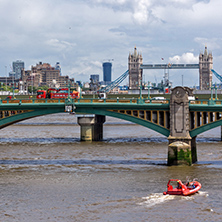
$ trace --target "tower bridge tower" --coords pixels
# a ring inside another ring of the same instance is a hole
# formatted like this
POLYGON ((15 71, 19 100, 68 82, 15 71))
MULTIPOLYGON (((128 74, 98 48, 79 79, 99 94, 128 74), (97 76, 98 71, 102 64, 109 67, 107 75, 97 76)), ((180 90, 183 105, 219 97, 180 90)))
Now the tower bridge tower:
POLYGON ((144 62, 143 61, 142 55, 137 52, 137 48, 135 46, 134 51, 134 53, 133 54, 129 54, 128 61, 129 79, 129 88, 130 90, 139 89, 140 85, 142 81, 142 69, 140 69, 140 65, 144 62))
POLYGON ((204 53, 200 53, 199 58, 199 82, 200 90, 206 90, 210 88, 212 83, 212 73, 211 69, 213 68, 213 57, 211 52, 208 53, 207 46, 205 46, 205 50, 204 53))

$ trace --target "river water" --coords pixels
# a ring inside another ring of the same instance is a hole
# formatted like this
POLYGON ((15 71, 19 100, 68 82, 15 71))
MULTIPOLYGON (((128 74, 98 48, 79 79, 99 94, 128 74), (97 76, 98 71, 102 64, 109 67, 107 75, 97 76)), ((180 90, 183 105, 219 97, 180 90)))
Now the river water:
POLYGON ((192 166, 167 166, 167 139, 160 135, 144 127, 117 119, 108 118, 104 126, 104 140, 100 142, 83 142, 79 140, 81 128, 77 125, 75 116, 67 114, 56 114, 28 120, 1 130, 0 141, 0 221, 88 221, 176 221, 180 220, 187 221, 222 221, 222 143, 220 139, 220 127, 200 135, 197 139, 197 146, 198 162, 192 166), (189 197, 162 195, 170 178, 185 180, 188 176, 190 179, 197 178, 202 185, 200 192, 189 197))

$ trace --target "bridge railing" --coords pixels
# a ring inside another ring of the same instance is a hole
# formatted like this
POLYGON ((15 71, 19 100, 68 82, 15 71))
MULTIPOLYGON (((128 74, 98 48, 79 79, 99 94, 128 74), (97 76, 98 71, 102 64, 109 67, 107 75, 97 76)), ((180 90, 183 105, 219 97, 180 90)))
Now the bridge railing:
MULTIPOLYGON (((76 103, 120 103, 139 104, 168 104, 169 102, 169 100, 163 99, 165 100, 161 100, 142 98, 120 98, 116 97, 118 98, 109 98, 105 99, 93 98, 84 98, 74 99, 70 99, 69 102, 76 103)), ((62 98, 63 99, 18 99, 4 100, 0 100, 0 105, 9 104, 38 104, 59 103, 66 103, 66 99, 62 98)))
MULTIPOLYGON (((104 99, 94 98, 88 98, 70 99, 70 102, 75 103, 120 103, 139 104, 169 104, 170 100, 165 99, 161 100, 142 98, 120 98, 116 97, 118 98, 108 98, 104 99)), ((4 100, 0 100, 0 105, 7 104, 40 104, 45 103, 43 104, 56 103, 66 103, 66 99, 64 98, 60 98, 62 99, 18 99, 4 100)), ((191 100, 190 99, 189 104, 194 105, 222 105, 222 100, 210 99, 208 100, 191 100)))
POLYGON ((12 99, 10 100, 0 100, 0 104, 28 104, 43 103, 65 103, 65 99, 12 99))
POLYGON ((189 104, 202 105, 222 105, 222 100, 208 99, 210 100, 191 100, 190 99, 189 104))
POLYGON ((142 104, 161 103, 168 104, 169 102, 169 100, 159 100, 143 98, 119 98, 97 99, 92 98, 88 99, 78 99, 77 102, 80 103, 123 103, 142 104))

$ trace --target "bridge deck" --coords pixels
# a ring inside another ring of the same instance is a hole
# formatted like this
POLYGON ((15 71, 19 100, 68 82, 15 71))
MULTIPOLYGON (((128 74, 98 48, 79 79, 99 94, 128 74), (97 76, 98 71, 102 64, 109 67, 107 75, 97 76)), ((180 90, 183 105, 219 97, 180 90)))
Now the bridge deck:
MULTIPOLYGON (((85 113, 88 114, 105 115, 127 120, 144 126, 152 129, 166 136, 169 136, 170 122, 170 100, 158 100, 143 98, 128 98, 106 99, 97 99, 93 98, 89 99, 81 98, 83 99, 65 99, 30 99, 0 100, 0 128, 2 128, 19 121, 37 116, 69 111, 67 112, 73 111, 77 114, 81 114, 85 113)), ((192 137, 217 126, 222 125, 222 100, 198 100, 194 101, 190 101, 189 103, 190 134, 192 137)))

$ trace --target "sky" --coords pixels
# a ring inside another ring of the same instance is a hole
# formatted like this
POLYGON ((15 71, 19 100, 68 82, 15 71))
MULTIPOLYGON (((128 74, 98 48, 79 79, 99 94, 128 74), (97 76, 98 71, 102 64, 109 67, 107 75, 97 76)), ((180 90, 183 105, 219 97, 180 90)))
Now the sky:
MULTIPOLYGON (((0 0, 0 51, 1 55, 0 64, 0 75, 4 76, 11 70, 12 62, 18 60, 24 61, 26 70, 40 62, 49 63, 54 67, 56 62, 60 62, 63 74, 84 82, 89 81, 90 74, 99 74, 101 81, 103 77, 102 62, 112 61, 112 80, 116 79, 128 69, 128 59, 129 53, 133 53, 134 47, 143 55, 143 64, 178 63, 198 63, 199 54, 204 51, 205 45, 213 55, 213 68, 222 75, 222 15, 221 11, 222 5, 222 0, 37 0, 0 0)), ((183 84, 189 86, 199 85, 199 70, 171 70, 168 75, 174 86, 183 84)), ((164 70, 144 70, 143 81, 160 82, 163 78, 164 70)), ((212 81, 220 83, 214 76, 212 81)), ((124 82, 127 84, 128 79, 124 82)))

